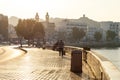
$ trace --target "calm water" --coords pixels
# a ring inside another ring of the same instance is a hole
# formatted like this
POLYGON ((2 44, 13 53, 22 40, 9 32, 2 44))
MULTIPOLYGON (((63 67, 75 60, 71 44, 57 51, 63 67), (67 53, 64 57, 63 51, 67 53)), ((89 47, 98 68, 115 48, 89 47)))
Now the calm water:
POLYGON ((120 70, 120 47, 118 48, 105 48, 95 49, 91 49, 94 51, 100 54, 108 59, 120 70))

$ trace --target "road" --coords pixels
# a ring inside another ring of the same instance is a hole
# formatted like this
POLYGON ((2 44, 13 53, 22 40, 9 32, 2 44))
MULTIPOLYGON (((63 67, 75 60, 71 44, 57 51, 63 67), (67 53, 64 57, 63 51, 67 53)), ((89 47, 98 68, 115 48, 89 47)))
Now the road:
MULTIPOLYGON (((12 58, 5 58, 8 60, 0 59, 0 80, 88 80, 85 74, 76 74, 70 71, 70 62, 71 58, 70 55, 67 55, 62 58, 58 55, 58 52, 50 50, 44 49, 46 50, 44 50, 40 48, 23 48, 28 51, 26 52, 28 53, 23 53, 21 50, 15 49, 14 50, 9 47, 10 48, 6 47, 8 48, 4 48, 1 50, 5 50, 6 53, 12 53, 17 55, 16 58, 12 56, 11 54, 12 58)), ((10 54, 6 54, 9 55, 10 57, 10 54)))

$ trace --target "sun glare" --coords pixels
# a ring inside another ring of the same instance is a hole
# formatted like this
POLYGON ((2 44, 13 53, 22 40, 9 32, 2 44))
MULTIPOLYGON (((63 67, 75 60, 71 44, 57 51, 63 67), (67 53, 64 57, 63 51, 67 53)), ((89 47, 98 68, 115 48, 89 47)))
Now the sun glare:
POLYGON ((44 18, 44 17, 47 11, 48 12, 51 14, 51 17, 55 17, 66 18, 66 16, 69 18, 78 18, 82 16, 84 14, 88 15, 88 17, 90 17, 97 20, 97 19, 100 20, 120 20, 119 13, 120 15, 120 11, 116 8, 118 8, 120 7, 119 2, 120 4, 120 0, 1 0, 0 3, 0 12, 3 14, 10 16, 15 16, 21 18, 33 18, 36 12, 38 12, 40 14, 40 18, 44 18))

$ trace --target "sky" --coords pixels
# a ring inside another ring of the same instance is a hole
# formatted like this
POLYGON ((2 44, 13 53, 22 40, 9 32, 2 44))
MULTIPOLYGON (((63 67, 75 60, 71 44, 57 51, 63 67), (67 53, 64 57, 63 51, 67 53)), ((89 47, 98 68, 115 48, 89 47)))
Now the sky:
POLYGON ((3 14, 9 16, 7 17, 14 16, 15 16, 19 18, 34 18, 34 17, 37 11, 41 19, 45 19, 46 12, 48 12, 50 16, 50 17, 54 18, 58 17, 61 18, 78 19, 83 16, 84 13, 88 18, 98 21, 115 21, 120 22, 120 0, 0 0, 0 14, 3 14))

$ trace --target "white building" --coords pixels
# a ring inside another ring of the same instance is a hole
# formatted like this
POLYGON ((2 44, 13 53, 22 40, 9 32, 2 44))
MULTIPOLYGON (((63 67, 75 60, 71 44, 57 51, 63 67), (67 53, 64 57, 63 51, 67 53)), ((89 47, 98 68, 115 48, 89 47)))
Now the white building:
POLYGON ((35 20, 38 22, 40 22, 43 24, 45 31, 45 40, 53 40, 54 38, 55 27, 55 23, 53 23, 49 22, 49 16, 48 11, 45 16, 46 20, 41 22, 38 14, 39 13, 36 13, 35 20))
POLYGON ((80 17, 79 19, 67 19, 55 18, 55 21, 53 18, 52 20, 55 24, 58 31, 63 32, 67 33, 66 34, 66 38, 71 36, 72 28, 75 27, 79 28, 83 28, 86 33, 86 38, 88 38, 88 39, 93 41, 95 40, 94 35, 96 31, 101 33, 102 34, 102 38, 101 41, 106 41, 106 32, 109 30, 114 31, 117 35, 117 37, 115 37, 120 39, 120 22, 114 22, 110 21, 102 22, 98 22, 90 19, 84 15, 82 16, 84 17, 80 17))
POLYGON ((120 27, 120 23, 118 22, 107 21, 105 22, 100 22, 101 27, 103 30, 103 39, 105 42, 106 38, 106 32, 109 30, 114 32, 118 35, 116 37, 118 40, 119 36, 120 27))
POLYGON ((13 25, 9 24, 8 29, 8 35, 10 39, 14 39, 18 38, 14 27, 13 25))
MULTIPOLYGON (((71 36, 72 28, 75 27, 79 28, 80 30, 81 28, 86 32, 86 36, 85 36, 87 40, 89 37, 89 40, 94 40, 94 35, 96 31, 98 31, 102 33, 102 30, 100 26, 100 23, 92 20, 86 17, 85 16, 84 14, 83 17, 82 17, 79 19, 65 19, 61 21, 61 28, 59 28, 59 31, 63 31, 67 33, 66 34, 67 36, 65 37, 70 37, 71 36)), ((56 26, 58 26, 57 24, 56 26)))

